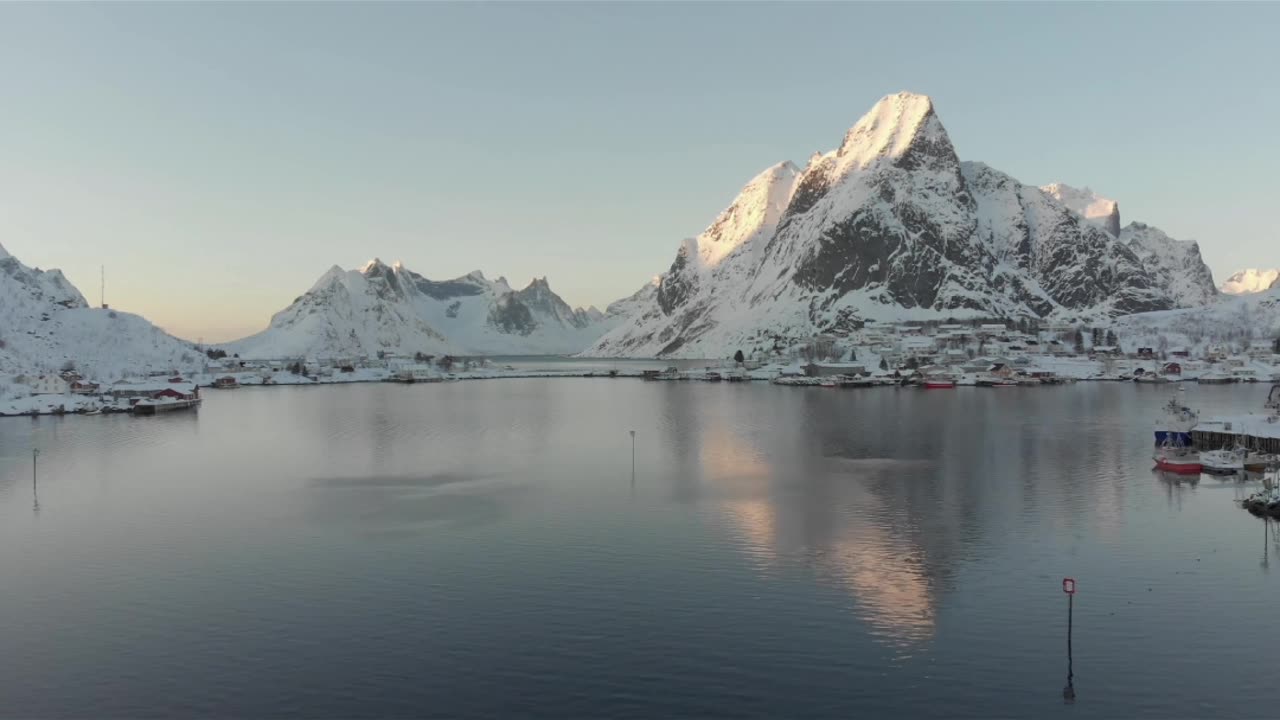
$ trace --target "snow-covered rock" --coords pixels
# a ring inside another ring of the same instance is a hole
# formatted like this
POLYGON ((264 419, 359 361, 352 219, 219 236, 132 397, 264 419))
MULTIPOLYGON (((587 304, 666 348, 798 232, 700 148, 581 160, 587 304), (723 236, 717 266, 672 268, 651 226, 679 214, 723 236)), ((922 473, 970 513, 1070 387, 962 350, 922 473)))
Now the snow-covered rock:
POLYGON ((1139 222, 1131 222, 1120 231, 1119 240, 1137 255, 1154 278, 1158 286, 1170 295, 1176 307, 1183 308, 1200 306, 1215 300, 1218 294, 1211 271, 1203 260, 1197 242, 1190 240, 1176 240, 1159 229, 1139 222))
POLYGON ((1121 233, 1120 217, 1118 203, 1114 200, 1100 196, 1088 187, 1077 188, 1061 183, 1052 183, 1039 189, 1052 196, 1068 208, 1107 231, 1114 237, 1121 233))
POLYGON ((1211 271, 1203 261, 1197 242, 1176 240, 1157 228, 1136 221, 1122 228, 1118 202, 1101 196, 1087 187, 1078 189, 1061 183, 1053 183, 1040 189, 1089 222, 1103 229, 1133 251, 1153 277, 1156 285, 1169 296, 1177 307, 1194 307, 1214 300, 1217 294, 1211 271))
POLYGON ((1226 279, 1220 287, 1220 291, 1227 294, 1236 295, 1254 293, 1280 286, 1280 269, 1255 269, 1251 268, 1236 272, 1226 279))
POLYGON ((201 367, 205 358, 191 343, 169 335, 140 316, 120 311, 90 308, 81 293, 57 270, 44 271, 26 266, 0 247, 0 375, 8 377, 56 372, 65 367, 72 367, 87 377, 104 381, 156 371, 189 371, 201 367))
MULTIPOLYGON (((1117 209, 1092 200, 1079 207, 1104 222, 1092 223, 1053 194, 1022 183, 981 163, 961 163, 929 97, 901 92, 884 98, 847 133, 838 150, 814 155, 799 173, 788 162, 773 166, 747 184, 727 210, 698 237, 682 243, 668 272, 660 280, 653 298, 584 353, 589 355, 714 357, 790 344, 820 334, 847 331, 860 321, 992 317, 1099 317, 1176 307, 1176 297, 1132 249, 1106 229, 1117 209)), ((1069 194, 1060 186, 1057 191, 1079 206, 1083 193, 1069 194)))
POLYGON ((502 277, 489 281, 479 270, 448 281, 432 281, 398 264, 388 265, 375 258, 358 271, 332 267, 314 286, 274 316, 266 330, 223 347, 246 358, 345 357, 375 356, 379 351, 395 354, 564 354, 580 352, 620 319, 593 309, 573 309, 551 290, 545 278, 536 279, 523 289, 514 291, 502 277))

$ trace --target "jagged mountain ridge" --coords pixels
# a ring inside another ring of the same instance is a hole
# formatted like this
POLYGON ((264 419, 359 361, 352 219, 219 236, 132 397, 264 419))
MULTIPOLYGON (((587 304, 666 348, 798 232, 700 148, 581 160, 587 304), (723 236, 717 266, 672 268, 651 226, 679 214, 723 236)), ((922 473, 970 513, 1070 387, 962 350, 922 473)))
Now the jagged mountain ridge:
POLYGON ((1101 227, 1135 253, 1151 273, 1158 286, 1168 293, 1177 307, 1193 307, 1213 301, 1218 293, 1210 270, 1203 260, 1196 241, 1174 239, 1158 228, 1137 221, 1122 227, 1119 206, 1116 201, 1102 196, 1087 187, 1078 189, 1061 183, 1053 183, 1041 189, 1087 220, 1101 227))
POLYGON ((1094 208, 1092 221, 1050 194, 982 164, 960 161, 929 97, 903 92, 883 99, 847 133, 838 150, 814 155, 799 173, 788 162, 773 166, 747 184, 727 210, 697 238, 684 241, 651 302, 585 352, 592 355, 717 357, 738 349, 758 349, 852 328, 858 321, 976 317, 1108 316, 1176 307, 1184 293, 1144 263, 1134 248, 1106 229, 1118 223, 1118 207, 1094 208))
POLYGON ((266 330, 223 347, 244 357, 371 357, 381 351, 393 354, 565 354, 581 351, 619 320, 594 308, 573 309, 551 290, 546 278, 536 278, 522 290, 513 290, 504 277, 490 280, 478 271, 447 281, 433 281, 396 263, 389 266, 376 258, 357 271, 332 267, 308 291, 273 316, 266 330))

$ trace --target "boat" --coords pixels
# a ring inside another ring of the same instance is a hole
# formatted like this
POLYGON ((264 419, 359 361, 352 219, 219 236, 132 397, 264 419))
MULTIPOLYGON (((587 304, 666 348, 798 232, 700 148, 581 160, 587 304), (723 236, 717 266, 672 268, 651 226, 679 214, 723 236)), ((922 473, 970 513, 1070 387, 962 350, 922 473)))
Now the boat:
POLYGON ((1005 388, 1018 387, 1018 382, 1010 377, 991 374, 984 374, 978 376, 975 382, 976 387, 1005 388))
POLYGON ((1263 489, 1249 496, 1242 501, 1242 506, 1255 515, 1269 515, 1275 517, 1280 516, 1280 469, 1270 468, 1263 478, 1263 489))
POLYGON ((1156 469, 1167 472, 1179 474, 1199 474, 1203 471, 1199 454, 1186 447, 1166 441, 1153 455, 1156 469))
POLYGON ((1274 467, 1280 466, 1280 455, 1265 453, 1249 453, 1244 460, 1244 470, 1251 472, 1264 472, 1274 467))
POLYGON ((1207 451, 1199 453, 1202 471, 1212 474, 1229 475, 1235 474, 1244 470, 1246 453, 1243 449, 1229 450, 1219 450, 1207 451))
POLYGON ((138 401, 132 406, 132 410, 135 415, 154 415, 181 410, 198 408, 202 401, 199 397, 180 398, 166 397, 160 397, 138 401))
POLYGON ((1191 431, 1199 421, 1198 413, 1184 404, 1178 394, 1174 394, 1164 408, 1164 415, 1155 422, 1154 434, 1155 442, 1159 444, 1171 441, 1181 446, 1188 446, 1192 445, 1191 431))
POLYGON ((936 372, 924 376, 921 381, 921 385, 927 389, 954 389, 957 385, 957 377, 953 374, 942 372, 936 372))
POLYGON ((1171 382, 1167 377, 1154 373, 1146 373, 1142 375, 1135 376, 1134 383, 1153 384, 1166 384, 1171 382))

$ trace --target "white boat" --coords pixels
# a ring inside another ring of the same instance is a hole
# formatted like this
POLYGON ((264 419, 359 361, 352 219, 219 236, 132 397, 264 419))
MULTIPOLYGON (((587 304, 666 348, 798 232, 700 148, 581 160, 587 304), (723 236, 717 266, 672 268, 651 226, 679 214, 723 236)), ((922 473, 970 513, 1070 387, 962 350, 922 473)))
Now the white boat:
POLYGON ((1244 450, 1224 450, 1205 451, 1200 453, 1200 461, 1204 472, 1215 474, 1235 474, 1244 470, 1246 453, 1244 450))

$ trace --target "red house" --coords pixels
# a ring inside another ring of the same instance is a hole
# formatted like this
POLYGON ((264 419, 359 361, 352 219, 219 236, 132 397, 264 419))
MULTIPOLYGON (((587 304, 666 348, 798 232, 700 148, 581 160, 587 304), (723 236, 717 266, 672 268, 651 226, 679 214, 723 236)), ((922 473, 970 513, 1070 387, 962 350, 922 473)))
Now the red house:
POLYGON ((1166 375, 1182 375, 1182 368, 1180 364, 1176 362, 1171 362, 1164 365, 1161 372, 1166 375))

